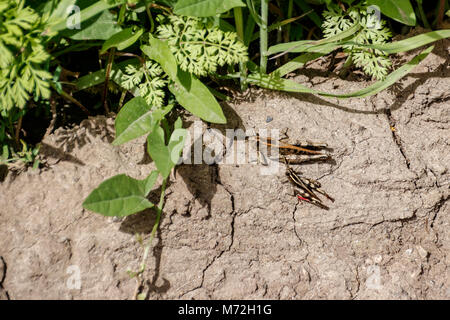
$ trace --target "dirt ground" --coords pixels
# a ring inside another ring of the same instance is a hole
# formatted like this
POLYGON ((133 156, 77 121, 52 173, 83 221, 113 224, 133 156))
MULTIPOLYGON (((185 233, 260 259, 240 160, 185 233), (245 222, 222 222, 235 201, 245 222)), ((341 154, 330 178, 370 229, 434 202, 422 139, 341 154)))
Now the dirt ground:
MULTIPOLYGON (((262 175, 258 165, 180 165, 169 185, 163 217, 148 262, 145 291, 151 299, 450 299, 450 151, 450 90, 449 41, 441 41, 430 56, 392 88, 369 98, 341 100, 302 94, 285 94, 256 89, 232 103, 222 104, 228 119, 227 128, 289 128, 290 136, 329 143, 334 161, 301 165, 295 168, 306 176, 318 179, 325 190, 336 198, 329 211, 298 201, 290 195, 290 185, 284 181, 284 169, 275 175, 262 175)), ((113 119, 99 117, 84 121, 73 129, 58 129, 44 141, 41 152, 49 167, 39 170, 29 170, 17 176, 9 173, 0 186, 0 299, 128 299, 133 297, 136 282, 125 273, 128 268, 137 269, 144 248, 136 241, 136 233, 150 234, 156 215, 150 210, 122 219, 107 218, 84 210, 81 205, 86 196, 103 180, 119 173, 125 173, 135 178, 144 178, 155 165, 145 156, 145 139, 138 139, 117 148, 110 144, 114 136, 113 119), (73 287, 73 278, 79 270, 81 288, 73 287)), ((366 82, 341 80, 322 71, 329 61, 319 60, 294 77, 296 81, 325 91, 348 92, 367 86, 366 82)), ((157 201, 158 189, 151 194, 151 199, 157 201)))

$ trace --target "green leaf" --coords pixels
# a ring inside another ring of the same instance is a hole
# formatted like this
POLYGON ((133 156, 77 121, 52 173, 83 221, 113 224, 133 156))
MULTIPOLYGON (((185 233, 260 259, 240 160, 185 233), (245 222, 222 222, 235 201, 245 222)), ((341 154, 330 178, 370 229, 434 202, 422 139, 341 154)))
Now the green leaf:
POLYGON ((122 30, 117 24, 115 16, 107 10, 104 10, 101 14, 92 18, 81 23, 80 29, 66 30, 62 32, 63 35, 75 40, 106 40, 115 34, 122 30))
POLYGON ((100 54, 105 53, 109 48, 115 47, 119 50, 123 50, 132 45, 139 39, 142 34, 143 34, 144 30, 140 28, 134 32, 132 28, 127 28, 117 33, 112 36, 107 40, 105 42, 102 47, 100 54))
POLYGON ((174 8, 174 13, 180 15, 200 17, 208 17, 223 13, 235 7, 245 7, 245 4, 240 0, 183 0, 179 0, 176 4, 174 8))
POLYGON ((175 96, 178 103, 191 113, 208 122, 222 124, 226 123, 226 119, 220 106, 212 94, 204 84, 193 75, 185 71, 179 70, 179 81, 169 84, 169 89, 175 96))
MULTIPOLYGON (((311 14, 308 14, 308 17, 315 23, 318 28, 321 28, 322 22, 321 18, 319 16, 316 12, 312 12, 311 14)), ((312 8, 303 0, 295 0, 295 2, 301 9, 304 13, 309 12, 312 8)))
POLYGON ((361 28, 359 24, 355 24, 355 25, 347 30, 340 33, 332 37, 322 39, 318 41, 304 40, 285 43, 279 44, 269 47, 268 52, 269 55, 280 52, 284 54, 290 52, 317 52, 325 54, 334 50, 339 45, 339 41, 349 38, 355 35, 359 30, 361 28))
POLYGON ((148 196, 158 177, 159 176, 159 172, 155 170, 156 171, 152 171, 150 175, 145 179, 145 196, 148 196))
POLYGON ((175 96, 179 104, 193 114, 208 122, 215 123, 226 123, 226 119, 220 106, 212 94, 204 84, 193 75, 178 68, 175 58, 171 52, 168 44, 156 38, 150 37, 150 46, 142 46, 141 49, 148 57, 158 62, 173 82, 169 85, 169 89, 175 96))
POLYGON ((119 145, 137 138, 151 131, 160 120, 172 109, 173 105, 170 105, 166 107, 152 111, 150 106, 145 101, 142 97, 135 97, 123 106, 116 118, 115 123, 116 133, 116 137, 112 144, 115 145, 119 145))
POLYGON ((264 88, 282 91, 317 94, 318 95, 341 98, 364 97, 378 93, 396 82, 408 73, 417 65, 431 52, 434 47, 432 46, 423 51, 407 63, 390 74, 382 81, 378 81, 366 88, 352 93, 344 94, 335 94, 314 90, 288 79, 284 79, 273 74, 268 75, 252 73, 247 79, 248 83, 252 83, 264 88))
POLYGON ((372 5, 378 6, 381 12, 385 15, 397 21, 410 26, 416 26, 416 17, 412 6, 410 0, 368 0, 367 3, 369 6, 372 5))
POLYGON ((142 45, 141 49, 149 58, 158 62, 167 74, 171 80, 176 81, 177 79, 177 74, 178 68, 176 60, 171 51, 168 45, 164 42, 158 39, 157 39, 150 35, 150 46, 142 45))
POLYGON ((76 0, 62 0, 57 4, 56 8, 51 8, 55 5, 49 1, 45 4, 45 6, 52 10, 51 11, 51 15, 49 19, 48 23, 53 23, 54 21, 58 21, 58 22, 63 19, 65 19, 69 16, 68 8, 76 3, 76 0))
POLYGON ((159 127, 159 126, 148 135, 147 144, 148 152, 162 176, 165 180, 169 175, 171 170, 177 163, 184 144, 187 133, 185 129, 178 128, 173 131, 168 145, 165 144, 165 136, 163 128, 159 127))
POLYGON ((85 200, 83 203, 83 208, 107 216, 111 216, 124 217, 154 206, 151 202, 146 199, 149 187, 149 178, 142 180, 137 180, 127 176, 124 174, 120 174, 102 182, 85 200))
MULTIPOLYGON (((82 23, 87 20, 88 20, 106 10, 113 7, 118 5, 114 3, 108 3, 105 1, 96 1, 96 2, 80 11, 80 22, 82 23)), ((63 30, 67 30, 67 16, 68 15, 64 14, 64 19, 58 19, 58 23, 54 24, 49 28, 54 32, 59 32, 63 30)), ((61 10, 67 8, 60 7, 61 10)), ((56 16, 51 18, 56 20, 56 16)), ((105 40, 107 39, 102 39, 105 40)))
POLYGON ((302 67, 308 62, 316 59, 324 55, 323 53, 306 53, 298 56, 272 72, 271 74, 281 77, 302 67))
POLYGON ((411 37, 406 39, 385 44, 374 44, 370 45, 360 44, 350 41, 340 43, 340 45, 350 45, 359 47, 370 48, 381 50, 388 54, 392 54, 396 53, 409 51, 425 45, 435 41, 450 37, 450 29, 443 30, 439 30, 426 33, 411 37))

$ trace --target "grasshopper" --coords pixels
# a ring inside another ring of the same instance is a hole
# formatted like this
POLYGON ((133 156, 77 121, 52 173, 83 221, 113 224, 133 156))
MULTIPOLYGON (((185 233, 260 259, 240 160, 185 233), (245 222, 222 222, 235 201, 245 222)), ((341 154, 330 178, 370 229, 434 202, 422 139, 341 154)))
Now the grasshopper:
POLYGON ((334 199, 321 189, 321 185, 318 181, 308 178, 302 176, 291 168, 289 164, 299 164, 314 161, 325 161, 330 159, 330 156, 322 151, 328 149, 328 145, 325 143, 315 143, 308 141, 295 141, 289 138, 287 134, 287 129, 285 129, 283 133, 284 137, 278 141, 274 141, 271 137, 261 137, 256 134, 256 139, 259 143, 263 143, 270 148, 277 148, 279 152, 279 160, 283 159, 286 166, 286 174, 294 189, 294 195, 301 201, 309 202, 323 209, 329 209, 315 193, 318 193, 324 196, 334 203, 334 199))
POLYGON ((327 149, 328 145, 325 143, 316 143, 308 141, 302 141, 290 139, 287 134, 287 128, 283 130, 284 137, 278 141, 274 141, 270 137, 266 138, 256 137, 258 141, 263 143, 272 148, 278 148, 280 155, 291 164, 299 164, 307 162, 316 161, 325 161, 330 159, 329 155, 322 152, 322 151, 327 149))
POLYGON ((286 174, 294 187, 294 195, 296 195, 298 199, 304 201, 309 202, 323 209, 327 210, 330 208, 323 204, 321 199, 317 196, 315 192, 317 192, 323 195, 331 201, 334 202, 335 200, 324 191, 321 189, 321 185, 318 181, 308 178, 303 177, 293 170, 289 165, 288 160, 284 157, 286 165, 286 174))

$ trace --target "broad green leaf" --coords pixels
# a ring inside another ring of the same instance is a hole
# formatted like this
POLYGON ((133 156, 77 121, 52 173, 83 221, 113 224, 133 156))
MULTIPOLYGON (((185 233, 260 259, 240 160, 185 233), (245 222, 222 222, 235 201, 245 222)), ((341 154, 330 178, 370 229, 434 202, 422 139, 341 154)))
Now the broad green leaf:
POLYGON ((159 127, 159 126, 148 135, 147 144, 148 152, 162 176, 165 180, 169 175, 171 170, 177 163, 184 144, 187 133, 185 129, 178 128, 173 131, 168 145, 165 144, 165 136, 163 128, 159 127))
MULTIPOLYGON (((56 8, 53 9, 54 3, 50 2, 51 1, 46 2, 45 7, 49 9, 49 12, 51 9, 51 14, 48 23, 52 24, 55 22, 59 22, 64 19, 68 17, 70 13, 69 8, 71 8, 76 2, 76 0, 62 0, 57 4, 56 8)), ((44 11, 48 12, 47 10, 44 11)))
MULTIPOLYGON (((113 7, 117 6, 117 4, 113 3, 108 3, 105 1, 96 1, 96 2, 80 11, 80 21, 81 23, 99 14, 104 11, 113 7)), ((64 19, 58 19, 59 22, 51 26, 50 29, 54 32, 58 32, 67 29, 67 22, 66 15, 64 15, 64 19)), ((63 9, 63 7, 60 8, 63 9)))
POLYGON ((179 0, 174 7, 174 13, 180 15, 200 17, 208 17, 223 13, 235 7, 245 7, 245 4, 240 0, 183 0, 179 0))
POLYGON ((288 79, 283 79, 276 75, 254 74, 249 75, 247 79, 248 83, 252 83, 264 88, 282 91, 317 94, 319 95, 333 97, 341 98, 364 97, 378 93, 396 82, 408 73, 426 57, 432 50, 434 46, 431 46, 420 53, 410 61, 387 76, 385 80, 376 82, 368 87, 352 93, 344 94, 335 94, 314 90, 288 79))
POLYGON ((178 69, 176 60, 171 51, 168 45, 164 42, 158 39, 157 39, 150 35, 149 40, 150 46, 142 45, 141 49, 149 58, 158 62, 167 74, 171 80, 176 81, 177 79, 177 71, 178 69))
POLYGON ((119 145, 137 138, 151 131, 160 120, 174 107, 171 105, 161 109, 151 110, 151 108, 142 97, 135 97, 126 104, 122 108, 117 116, 115 121, 116 137, 112 144, 115 145, 119 145))
POLYGON ((159 176, 159 172, 155 170, 156 171, 152 171, 150 175, 145 179, 145 196, 148 196, 158 177, 159 176))
POLYGON ((63 35, 75 40, 106 40, 115 34, 122 30, 117 24, 115 16, 107 10, 103 10, 99 15, 92 18, 81 23, 80 29, 76 29, 70 30, 67 29, 62 32, 63 35))
POLYGON ((83 203, 83 208, 107 216, 111 216, 124 217, 154 206, 151 202, 146 199, 148 188, 149 190, 148 178, 144 180, 137 180, 127 176, 124 174, 120 174, 102 182, 85 200, 83 203))
POLYGON ((213 95, 204 84, 193 75, 185 71, 179 70, 179 81, 169 84, 169 89, 175 96, 178 103, 191 113, 208 122, 222 124, 226 123, 226 119, 220 106, 213 95))
POLYGON ((179 104, 193 114, 208 122, 215 123, 226 123, 226 119, 220 106, 212 94, 204 84, 193 75, 178 68, 175 58, 166 43, 156 38, 150 37, 150 46, 142 46, 141 49, 150 58, 158 62, 173 82, 169 86, 170 91, 174 94, 179 104))
POLYGON ((127 28, 115 34, 105 41, 100 52, 101 54, 105 52, 112 47, 116 47, 119 51, 123 50, 132 45, 139 39, 142 34, 143 34, 144 30, 140 28, 136 31, 133 31, 133 28, 127 28))
MULTIPOLYGON (((187 130, 186 130, 182 128, 176 128, 178 126, 175 126, 175 129, 172 133, 169 142, 168 147, 170 158, 170 162, 176 165, 179 159, 184 146, 187 134, 187 130)), ((179 123, 181 126, 181 119, 179 118, 180 119, 179 123)))
POLYGON ((367 0, 367 4, 370 5, 378 6, 381 12, 385 15, 397 21, 410 26, 416 26, 416 19, 413 7, 412 6, 410 0, 367 0))

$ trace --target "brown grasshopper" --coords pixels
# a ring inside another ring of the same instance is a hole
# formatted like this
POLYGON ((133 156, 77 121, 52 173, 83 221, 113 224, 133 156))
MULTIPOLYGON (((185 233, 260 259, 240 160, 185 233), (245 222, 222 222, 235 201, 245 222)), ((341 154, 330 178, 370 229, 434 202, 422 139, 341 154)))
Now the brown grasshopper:
POLYGON ((328 149, 328 145, 325 143, 315 143, 307 141, 294 141, 287 136, 287 129, 285 129, 283 138, 278 141, 275 141, 269 137, 263 138, 257 135, 256 138, 259 143, 263 143, 270 148, 278 148, 280 157, 279 160, 283 159, 286 166, 286 174, 294 188, 294 195, 300 200, 309 202, 323 209, 327 210, 330 208, 323 204, 321 199, 317 196, 316 192, 323 195, 331 201, 336 201, 324 191, 321 189, 321 185, 318 181, 308 178, 302 176, 291 168, 289 164, 299 164, 312 161, 325 161, 330 159, 330 155, 322 152, 324 149, 328 149))
POLYGON ((323 204, 321 199, 314 193, 317 192, 323 195, 331 201, 334 202, 335 200, 324 191, 321 189, 321 185, 318 181, 308 178, 303 177, 296 172, 289 166, 289 162, 285 158, 286 168, 286 174, 293 185, 294 189, 294 195, 296 195, 298 199, 304 201, 309 202, 323 209, 327 210, 330 208, 323 204))
POLYGON ((307 162, 316 161, 325 161, 330 159, 329 155, 322 152, 322 151, 327 149, 328 145, 325 143, 316 143, 308 141, 302 141, 290 139, 287 134, 287 127, 283 132, 284 137, 283 137, 278 141, 274 141, 270 137, 266 138, 256 137, 258 141, 263 143, 272 148, 278 148, 280 155, 291 164, 299 164, 307 162))

